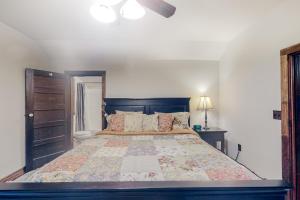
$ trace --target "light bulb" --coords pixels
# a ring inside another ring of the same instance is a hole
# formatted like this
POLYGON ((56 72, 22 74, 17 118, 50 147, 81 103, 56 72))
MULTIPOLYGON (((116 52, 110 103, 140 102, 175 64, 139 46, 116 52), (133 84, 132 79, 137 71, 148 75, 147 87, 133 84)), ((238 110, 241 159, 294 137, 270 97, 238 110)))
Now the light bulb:
POLYGON ((136 20, 142 18, 145 14, 146 12, 144 8, 135 0, 128 0, 123 6, 120 11, 121 16, 127 19, 134 20, 136 20))
POLYGON ((93 17, 99 21, 105 23, 111 23, 115 21, 116 19, 116 14, 115 12, 110 6, 98 3, 95 4, 90 7, 90 12, 93 17))

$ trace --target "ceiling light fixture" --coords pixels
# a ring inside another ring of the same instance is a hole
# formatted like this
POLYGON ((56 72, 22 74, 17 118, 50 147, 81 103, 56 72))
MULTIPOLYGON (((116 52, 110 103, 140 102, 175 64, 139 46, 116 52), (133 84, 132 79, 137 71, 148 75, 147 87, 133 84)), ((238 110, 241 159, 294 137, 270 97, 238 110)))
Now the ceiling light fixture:
MULTIPOLYGON (((163 0, 126 0, 127 2, 121 7, 120 14, 122 17, 131 20, 136 20, 142 18, 146 13, 144 7, 149 8, 149 9, 166 18, 168 18, 174 15, 176 11, 176 7, 168 3, 163 0)), ((116 4, 120 4, 123 0, 97 0, 97 3, 91 6, 90 11, 91 15, 95 18, 101 22, 106 23, 110 23, 114 22, 117 18, 117 16, 113 8, 112 7, 118 5, 116 4)))
POLYGON ((142 18, 145 14, 146 12, 144 8, 135 0, 128 0, 122 7, 120 11, 121 16, 127 19, 132 20, 136 20, 142 18))
MULTIPOLYGON (((104 3, 98 2, 91 6, 90 11, 91 15, 96 19, 101 22, 106 23, 111 23, 115 21, 117 17, 115 12, 112 8, 111 6, 103 4, 104 3)), ((114 0, 115 2, 117 1, 115 0, 114 0)), ((106 0, 108 1, 110 0, 106 0)))

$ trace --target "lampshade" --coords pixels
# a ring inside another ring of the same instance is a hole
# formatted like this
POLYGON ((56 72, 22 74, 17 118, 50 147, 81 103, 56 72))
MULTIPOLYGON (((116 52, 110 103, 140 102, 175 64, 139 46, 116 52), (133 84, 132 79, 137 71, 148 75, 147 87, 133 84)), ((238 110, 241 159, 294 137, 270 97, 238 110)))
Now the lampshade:
POLYGON ((199 98, 201 99, 200 100, 199 103, 197 107, 197 110, 205 110, 212 109, 214 108, 210 98, 211 97, 203 96, 199 98))

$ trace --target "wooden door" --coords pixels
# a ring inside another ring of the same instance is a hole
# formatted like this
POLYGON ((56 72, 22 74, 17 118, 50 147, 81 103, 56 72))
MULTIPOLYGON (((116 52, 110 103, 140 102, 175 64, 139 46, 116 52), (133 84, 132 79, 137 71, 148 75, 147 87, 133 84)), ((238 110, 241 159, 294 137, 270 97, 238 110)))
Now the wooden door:
POLYGON ((295 140, 296 166, 296 199, 300 197, 300 189, 299 185, 300 181, 300 54, 297 54, 293 56, 293 61, 292 61, 294 68, 294 96, 295 100, 294 98, 295 105, 294 103, 295 115, 295 140))
POLYGON ((65 113, 65 82, 63 74, 31 69, 26 69, 26 172, 37 168, 54 159, 65 152, 68 148, 71 138, 66 132, 65 113))

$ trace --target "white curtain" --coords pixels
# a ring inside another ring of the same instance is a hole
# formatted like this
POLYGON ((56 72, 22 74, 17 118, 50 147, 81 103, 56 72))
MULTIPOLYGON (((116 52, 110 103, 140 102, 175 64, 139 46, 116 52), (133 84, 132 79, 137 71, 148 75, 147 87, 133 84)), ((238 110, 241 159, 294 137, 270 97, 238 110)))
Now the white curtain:
POLYGON ((97 84, 91 83, 87 83, 86 85, 85 98, 85 115, 84 113, 85 119, 85 130, 101 130, 102 128, 102 87, 101 83, 97 84))

